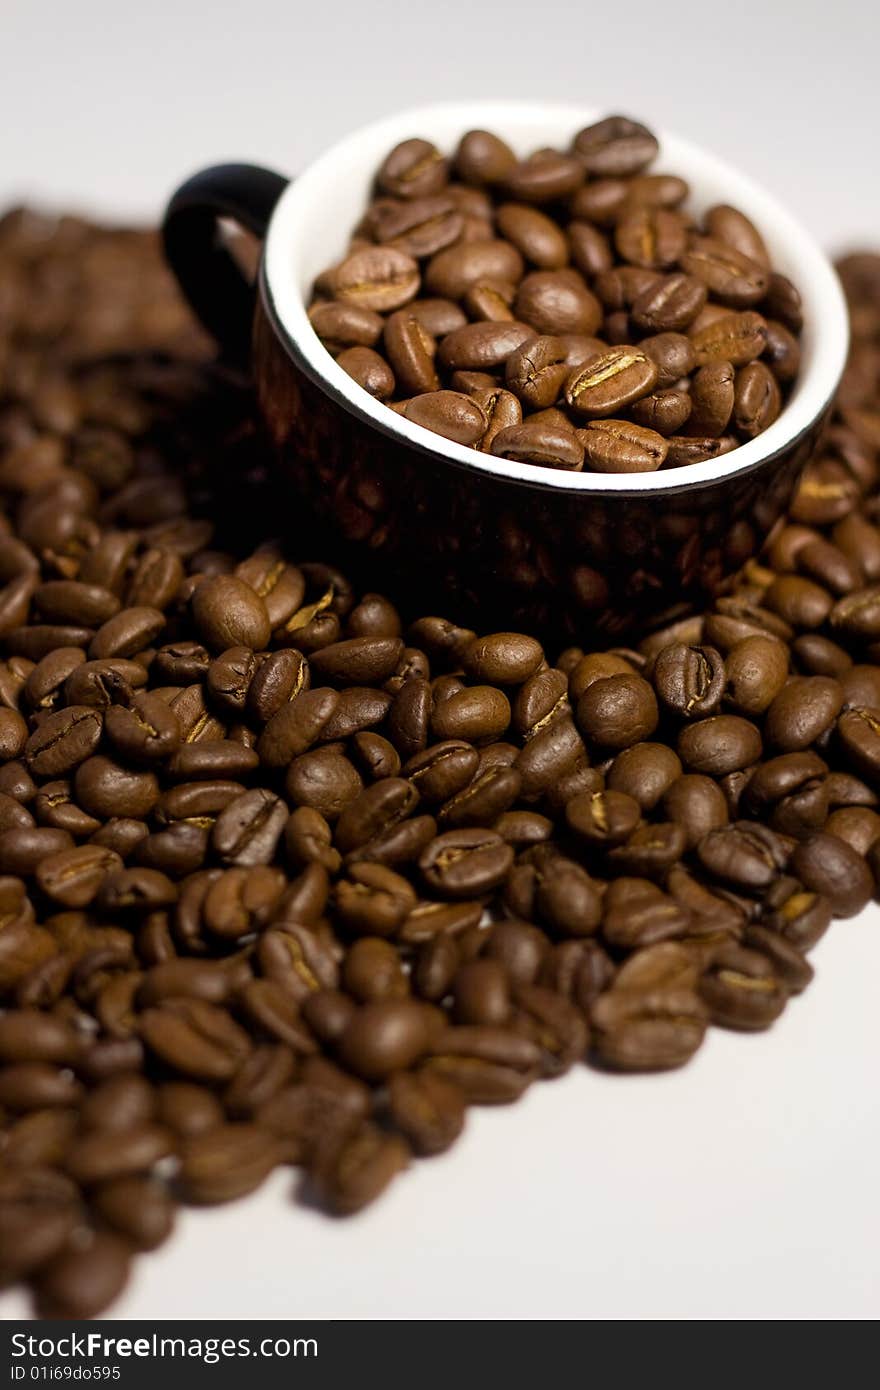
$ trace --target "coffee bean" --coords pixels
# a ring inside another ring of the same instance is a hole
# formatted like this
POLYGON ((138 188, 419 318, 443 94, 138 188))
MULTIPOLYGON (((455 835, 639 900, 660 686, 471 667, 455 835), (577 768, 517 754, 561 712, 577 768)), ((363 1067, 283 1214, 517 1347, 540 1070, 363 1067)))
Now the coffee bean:
POLYGON ((720 950, 701 979, 699 987, 701 997, 709 1009, 712 1021, 727 1027, 751 1030, 767 1027, 781 1014, 787 1001, 787 990, 774 973, 771 960, 757 951, 737 946, 727 946, 720 950))
POLYGON ((761 315, 751 310, 740 312, 730 312, 698 328, 699 317, 689 330, 697 366, 701 367, 714 362, 723 362, 735 367, 744 366, 762 355, 766 348, 767 340, 767 325, 761 315))
POLYGON ((187 1138, 182 1145, 179 1181, 186 1200, 199 1204, 212 1204, 231 1200, 256 1190, 269 1175, 280 1159, 278 1142, 268 1131, 251 1124, 223 1124, 187 1138))
POLYGON ((101 738, 102 726, 101 714, 88 707, 72 705, 47 716, 30 737, 24 750, 27 763, 33 773, 43 777, 55 777, 71 771, 94 753, 101 738))
POLYGON ((312 1175, 317 1189, 330 1209, 341 1215, 356 1212, 380 1195, 394 1176, 405 1168, 409 1160, 410 1150, 404 1139, 397 1135, 384 1133, 378 1126, 364 1123, 353 1129, 343 1128, 331 1133, 317 1146, 312 1165, 312 1175))
POLYGON ((644 992, 612 989, 596 999, 591 1010, 592 1037, 598 1058, 605 1066, 622 1071, 645 1071, 664 1070, 683 1065, 692 1057, 702 1042, 707 1024, 706 1008, 691 989, 673 986, 644 992))
POLYGON ((718 715, 691 723, 683 729, 678 740, 678 752, 684 765, 691 771, 719 776, 745 768, 759 759, 762 751, 761 733, 756 726, 746 719, 732 715, 718 715))
POLYGON ((568 380, 565 391, 565 399, 570 408, 582 414, 597 417, 614 416, 623 407, 650 393, 658 382, 658 370, 656 365, 640 348, 621 345, 575 369, 568 380))
POLYGON ((742 821, 709 832, 697 845, 697 855, 701 865, 711 875, 732 887, 750 891, 767 889, 786 865, 786 854, 777 836, 763 826, 742 821))
POLYGON ((788 676, 789 654, 784 644, 771 636, 756 635, 745 637, 731 647, 725 662, 726 684, 725 695, 728 702, 741 714, 753 716, 763 714, 781 692, 788 676))
POLYGON ((432 1045, 424 1067, 425 1072, 456 1085, 469 1103, 486 1104, 509 1103, 520 1095, 537 1075, 541 1065, 541 1051, 535 1043, 510 1029, 485 1026, 460 1026, 446 1029, 432 1045))
POLYGON ((415 397, 407 403, 404 412, 406 418, 412 422, 461 444, 475 444, 485 434, 488 422, 485 412, 474 400, 455 391, 437 390, 415 397))
POLYGON ((166 1001, 159 1007, 146 1009, 139 1017, 139 1030, 146 1045, 159 1058, 184 1076, 203 1081, 229 1081, 250 1050, 251 1044, 249 1037, 230 1015, 216 1006, 199 1000, 172 999, 166 1001))
POLYGON ((656 729, 659 716, 654 692, 648 682, 636 675, 612 675, 595 681, 586 689, 578 702, 577 714, 579 727, 586 737, 607 749, 619 750, 648 738, 656 729))
POLYGON ((56 1255, 39 1273, 37 1287, 38 1304, 43 1315, 49 1317, 91 1318, 101 1313, 121 1293, 128 1279, 130 1254, 128 1244, 113 1234, 91 1231, 87 1244, 73 1244, 56 1255))
POLYGON ((591 176, 608 177, 624 177, 638 173, 655 157, 658 147, 656 139, 646 127, 624 116, 611 116, 581 130, 574 138, 574 147, 591 176))
POLYGON ((125 1130, 119 1130, 109 1133, 99 1130, 77 1139, 68 1151, 65 1162, 66 1171, 79 1183, 85 1186, 148 1172, 162 1159, 173 1151, 173 1134, 161 1126, 144 1123, 125 1130))
POLYGON ((807 890, 798 880, 788 877, 777 880, 770 888, 764 902, 764 924, 802 952, 808 950, 821 938, 831 921, 832 911, 830 900, 819 893, 807 890))
POLYGON ((165 625, 165 616, 160 610, 150 607, 130 607, 122 610, 103 624, 95 634, 87 650, 91 660, 102 660, 110 658, 130 658, 145 650, 162 631, 165 625))
POLYGON ((571 829, 589 843, 600 846, 620 844, 626 840, 641 820, 641 807, 637 801, 624 793, 609 790, 575 796, 566 806, 566 819, 571 829))
POLYGON ((67 831, 24 825, 20 825, 0 832, 0 873, 27 876, 34 872, 44 859, 73 848, 73 839, 67 831))
POLYGON ((833 723, 842 706, 843 692, 840 683, 830 677, 793 677, 775 698, 767 710, 764 727, 765 739, 769 745, 786 752, 807 748, 833 723))
POLYGON ((210 649, 219 652, 239 645, 259 651, 269 643, 270 625, 265 603, 247 583, 233 576, 225 575, 204 580, 196 589, 192 601, 193 617, 200 635, 210 649))
POLYGON ((667 446, 662 436, 655 430, 623 420, 592 421, 579 435, 583 443, 586 457, 593 469, 599 472, 623 473, 653 471, 661 466, 666 456, 667 446))
POLYGON ((858 913, 872 897, 874 889, 873 877, 864 859, 847 843, 836 836, 820 832, 799 843, 791 855, 790 870, 808 890, 820 894, 828 900, 835 916, 849 917, 858 913))
POLYGON ((478 829, 460 829, 447 832, 435 838, 419 858, 419 868, 430 890, 443 898, 460 899, 478 896, 499 885, 506 876, 513 862, 513 851, 496 832, 478 829))
POLYGON ((119 1235, 141 1250, 154 1250, 171 1235, 174 1223, 174 1204, 166 1189, 159 1181, 141 1177, 122 1177, 103 1184, 97 1189, 92 1198, 96 1210, 102 1219, 119 1235))
POLYGON ((378 1081, 413 1064, 425 1051, 429 1036, 425 1007, 411 1000, 373 1002, 362 1005, 349 1022, 338 1043, 339 1054, 345 1064, 365 1080, 378 1081))
POLYGON ((695 849, 709 832, 724 827, 729 819, 727 804, 722 792, 711 778, 698 774, 686 774, 672 783, 663 798, 663 810, 669 819, 683 825, 687 839, 687 848, 695 849))
POLYGON ((648 742, 641 742, 617 753, 607 773, 607 786, 610 791, 625 794, 635 800, 643 812, 650 812, 658 805, 664 794, 682 774, 682 764, 676 753, 664 744, 648 742))
POLYGON ((122 860, 111 849, 85 845, 50 855, 41 861, 37 867, 36 878, 41 890, 50 898, 66 907, 75 908, 85 907, 95 899, 107 875, 122 867, 122 860))
POLYGON ((389 1084, 389 1115, 393 1123, 402 1133, 417 1154, 428 1155, 443 1152, 458 1138, 464 1126, 465 1112, 464 1096, 458 1087, 429 1071, 402 1071, 391 1077, 389 1084))

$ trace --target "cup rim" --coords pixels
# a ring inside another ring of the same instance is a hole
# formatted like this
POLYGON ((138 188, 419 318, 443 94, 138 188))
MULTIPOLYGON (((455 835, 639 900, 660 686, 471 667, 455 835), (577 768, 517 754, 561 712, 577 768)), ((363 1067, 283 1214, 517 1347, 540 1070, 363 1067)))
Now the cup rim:
POLYGON ((809 232, 768 192, 725 161, 676 135, 657 130, 662 162, 687 179, 699 204, 700 182, 722 182, 727 198, 753 219, 769 243, 783 248, 786 271, 801 293, 805 308, 804 358, 795 390, 776 421, 760 435, 717 459, 650 473, 606 474, 589 471, 571 472, 496 457, 455 443, 405 419, 371 397, 348 376, 322 344, 309 321, 298 279, 307 215, 318 200, 329 195, 346 168, 374 168, 392 145, 415 134, 449 143, 437 130, 456 129, 456 139, 469 128, 493 128, 506 137, 542 126, 569 132, 564 139, 606 114, 579 106, 537 102, 445 102, 406 110, 371 123, 332 145, 285 188, 270 219, 260 273, 262 295, 275 331, 296 365, 345 411, 385 437, 429 457, 485 477, 555 492, 647 497, 680 493, 746 475, 792 449, 815 425, 832 403, 845 365, 849 343, 848 312, 840 283, 828 260, 809 232))

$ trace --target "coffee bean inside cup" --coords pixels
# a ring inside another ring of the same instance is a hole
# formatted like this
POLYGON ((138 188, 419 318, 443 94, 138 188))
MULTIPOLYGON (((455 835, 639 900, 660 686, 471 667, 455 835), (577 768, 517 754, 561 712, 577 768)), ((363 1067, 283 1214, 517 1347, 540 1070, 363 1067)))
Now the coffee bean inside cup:
POLYGON ((442 151, 425 139, 407 139, 390 151, 377 172, 372 199, 353 231, 345 255, 316 278, 309 313, 313 329, 336 361, 361 389, 407 419, 449 440, 492 456, 571 472, 642 473, 710 461, 753 439, 778 418, 800 370, 800 297, 796 286, 773 268, 762 233, 742 210, 723 202, 704 207, 683 178, 653 169, 662 152, 656 136, 638 122, 614 115, 574 134, 569 149, 539 149, 519 159, 500 133, 468 130, 454 150, 442 151))

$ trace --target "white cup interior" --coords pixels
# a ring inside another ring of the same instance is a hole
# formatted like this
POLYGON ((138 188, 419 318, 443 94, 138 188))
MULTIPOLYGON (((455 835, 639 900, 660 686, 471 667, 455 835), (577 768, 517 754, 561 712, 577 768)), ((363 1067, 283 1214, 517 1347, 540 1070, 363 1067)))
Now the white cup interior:
POLYGON ((690 142, 659 131, 660 153, 652 169, 679 174, 691 184, 690 210, 698 214, 717 202, 734 203, 753 220, 765 241, 774 267, 794 281, 803 299, 802 363, 799 378, 779 418, 760 436, 716 460, 648 474, 571 473, 496 458, 446 440, 406 420, 369 396, 341 369, 319 341, 305 311, 316 275, 343 256, 352 231, 366 209, 376 171, 390 148, 411 135, 428 138, 449 154, 467 129, 486 128, 498 132, 521 157, 544 145, 568 146, 577 130, 606 114, 578 107, 535 103, 473 102, 430 105, 380 120, 343 139, 319 158, 285 190, 273 214, 266 241, 265 266, 267 289, 278 321, 308 373, 331 390, 352 413, 418 448, 476 471, 566 492, 647 494, 679 491, 693 484, 747 472, 803 434, 831 399, 844 366, 848 345, 848 316, 839 282, 828 260, 811 236, 772 196, 735 169, 690 142))

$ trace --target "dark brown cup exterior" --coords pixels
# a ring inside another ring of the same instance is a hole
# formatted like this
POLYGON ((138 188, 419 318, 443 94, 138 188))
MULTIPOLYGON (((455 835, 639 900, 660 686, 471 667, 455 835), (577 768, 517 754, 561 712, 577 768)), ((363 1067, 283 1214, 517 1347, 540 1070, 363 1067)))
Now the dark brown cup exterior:
POLYGON ((611 646, 631 631, 657 628, 706 603, 762 544, 785 509, 804 466, 816 448, 831 402, 801 436, 741 475, 667 492, 628 496, 570 490, 496 477, 388 435, 315 376, 278 323, 263 279, 254 321, 253 370, 261 411, 297 501, 328 535, 345 542, 346 564, 365 570, 372 588, 385 577, 411 600, 414 612, 433 612, 487 631, 494 627, 524 629, 582 641, 590 634, 611 646))

